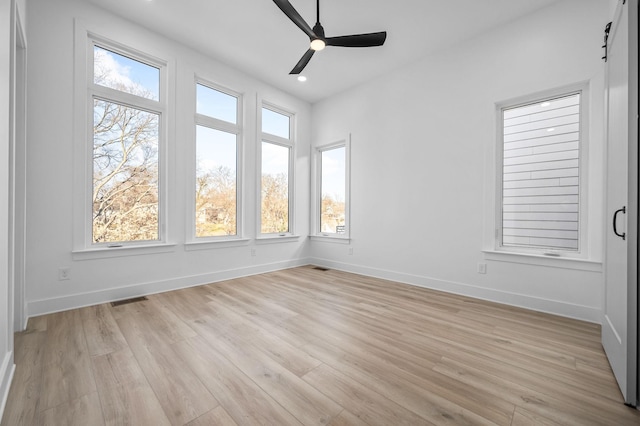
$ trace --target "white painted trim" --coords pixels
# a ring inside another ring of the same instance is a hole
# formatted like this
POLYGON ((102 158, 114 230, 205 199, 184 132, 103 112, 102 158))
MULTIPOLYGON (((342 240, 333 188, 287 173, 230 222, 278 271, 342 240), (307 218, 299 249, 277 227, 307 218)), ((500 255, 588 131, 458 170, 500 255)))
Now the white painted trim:
POLYGON ((28 316, 31 317, 118 300, 192 287, 227 280, 301 266, 307 265, 311 262, 306 258, 298 259, 238 268, 197 275, 187 276, 152 282, 142 283, 86 293, 81 293, 59 297, 29 301, 27 307, 28 316))
MULTIPOLYGON (((139 43, 133 39, 129 42, 120 39, 120 35, 114 30, 102 28, 95 31, 86 26, 82 20, 75 18, 74 23, 74 86, 73 90, 74 108, 73 140, 74 148, 73 165, 74 187, 73 193, 83 195, 74 197, 73 206, 73 251, 78 252, 96 253, 100 249, 106 249, 109 243, 97 244, 92 243, 91 203, 93 167, 92 149, 87 143, 93 140, 92 118, 93 114, 93 98, 97 97, 104 100, 111 101, 155 114, 159 116, 158 129, 158 240, 151 244, 170 244, 172 236, 168 229, 170 198, 168 189, 171 171, 169 165, 170 159, 175 156, 170 143, 175 131, 175 85, 176 65, 175 58, 167 57, 163 59, 151 49, 142 46, 136 47, 139 43), (93 54, 94 45, 159 68, 159 100, 147 99, 95 84, 93 80, 94 65, 93 54)), ((123 246, 132 245, 137 247, 142 242, 116 242, 123 246)))
POLYGON ((340 262, 319 258, 310 258, 312 264, 367 276, 389 280, 425 288, 508 305, 599 324, 601 323, 602 313, 600 308, 585 306, 531 296, 485 288, 467 284, 428 277, 340 262))
POLYGON ((7 352, 3 361, 0 367, 0 419, 2 419, 13 377, 15 370, 15 365, 13 362, 13 352, 7 352))
POLYGON ((256 94, 256 169, 256 207, 256 239, 270 238, 280 233, 261 233, 262 211, 262 200, 261 196, 262 186, 262 150, 263 142, 289 148, 288 180, 289 224, 288 231, 281 236, 297 236, 298 232, 297 225, 297 210, 295 207, 296 197, 295 199, 296 190, 298 186, 296 178, 296 166, 298 137, 297 132, 298 127, 297 118, 298 113, 291 109, 284 108, 264 99, 260 94, 256 94), (262 123, 263 125, 262 112, 263 108, 289 117, 289 137, 288 139, 262 131, 262 123))
POLYGON ((26 160, 27 126, 26 108, 27 104, 27 52, 27 42, 22 19, 23 14, 18 3, 13 2, 12 27, 13 34, 12 51, 12 70, 14 74, 11 81, 14 97, 10 108, 13 108, 12 131, 10 143, 13 144, 13 170, 11 170, 13 182, 13 244, 10 248, 12 262, 13 298, 9 300, 13 305, 13 331, 18 332, 26 329, 25 283, 26 263, 26 236, 26 176, 27 164, 26 160))
POLYGON ((288 242, 298 240, 302 237, 300 235, 296 234, 282 233, 284 234, 271 233, 273 234, 262 234, 254 239, 256 244, 288 242))
POLYGON ((309 237, 311 241, 314 241, 324 243, 350 244, 352 240, 348 237, 344 237, 336 236, 329 234, 327 235, 310 235, 309 237))
POLYGON ((311 196, 310 233, 310 237, 319 241, 323 239, 340 239, 350 243, 350 209, 351 201, 350 197, 351 191, 351 134, 349 133, 343 138, 330 143, 325 144, 312 147, 311 162, 311 196), (325 151, 345 147, 345 234, 324 233, 320 231, 321 223, 321 212, 322 154, 325 151))
POLYGON ((245 94, 215 82, 213 78, 205 77, 211 73, 205 70, 196 70, 190 77, 194 77, 189 91, 191 98, 189 115, 195 117, 187 138, 187 159, 186 164, 188 177, 186 181, 188 185, 185 193, 189 198, 188 207, 186 211, 188 218, 185 222, 187 226, 185 249, 190 250, 211 247, 220 242, 226 245, 230 241, 247 241, 245 229, 244 216, 245 185, 244 187, 246 141, 245 134, 245 94), (231 236, 196 237, 196 209, 195 205, 197 172, 197 126, 235 135, 236 149, 236 166, 235 171, 236 193, 236 224, 235 235, 231 236), (232 123, 197 112, 197 85, 228 95, 228 96, 236 98, 236 122, 232 123))
POLYGON ((559 257, 547 256, 539 254, 510 252, 490 250, 483 250, 485 260, 505 262, 524 264, 575 270, 580 270, 594 272, 602 272, 603 268, 602 262, 568 257, 559 257))
POLYGON ((619 345, 622 345, 622 339, 616 329, 610 318, 606 313, 604 317, 606 321, 604 325, 608 325, 608 326, 611 330, 619 345))
POLYGON ((586 306, 479 287, 473 285, 394 271, 334 261, 321 258, 302 258, 292 260, 219 271, 211 273, 174 278, 160 281, 143 283, 87 293, 80 293, 61 297, 31 301, 27 305, 27 311, 30 318, 36 316, 118 300, 169 291, 270 272, 308 265, 315 265, 377 278, 384 279, 425 288, 508 305, 600 324, 602 323, 602 313, 600 308, 586 306))
POLYGON ((176 244, 154 243, 141 243, 137 244, 133 243, 114 244, 113 246, 103 246, 71 251, 73 261, 121 257, 127 257, 137 255, 144 255, 173 252, 176 251, 176 244))

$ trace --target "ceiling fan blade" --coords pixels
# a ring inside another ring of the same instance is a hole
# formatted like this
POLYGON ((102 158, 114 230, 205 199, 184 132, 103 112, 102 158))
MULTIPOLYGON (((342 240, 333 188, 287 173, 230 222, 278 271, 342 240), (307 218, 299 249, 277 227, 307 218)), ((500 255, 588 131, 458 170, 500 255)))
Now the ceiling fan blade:
POLYGON ((315 52, 313 49, 309 49, 302 57, 289 74, 300 74, 300 73, 306 66, 315 52))
POLYGON ((312 39, 316 38, 316 36, 311 28, 290 3, 288 0, 273 0, 276 5, 284 12, 284 14, 312 39))
POLYGON ((325 39, 326 45, 330 46, 349 47, 370 47, 383 45, 386 39, 386 31, 381 32, 371 33, 333 37, 329 37, 325 39))

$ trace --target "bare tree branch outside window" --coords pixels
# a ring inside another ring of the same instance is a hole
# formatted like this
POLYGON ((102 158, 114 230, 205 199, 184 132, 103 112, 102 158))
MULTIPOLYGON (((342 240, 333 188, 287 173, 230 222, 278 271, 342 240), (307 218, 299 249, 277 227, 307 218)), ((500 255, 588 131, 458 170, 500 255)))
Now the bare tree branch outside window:
MULTIPOLYGON (((92 239, 94 243, 153 240, 159 239, 158 224, 158 156, 159 114, 132 107, 110 100, 95 97, 93 103, 93 192, 92 239)), ((146 90, 135 84, 112 78, 110 69, 104 65, 107 55, 97 51, 95 59, 95 82, 125 92, 144 97, 149 97, 146 90)))

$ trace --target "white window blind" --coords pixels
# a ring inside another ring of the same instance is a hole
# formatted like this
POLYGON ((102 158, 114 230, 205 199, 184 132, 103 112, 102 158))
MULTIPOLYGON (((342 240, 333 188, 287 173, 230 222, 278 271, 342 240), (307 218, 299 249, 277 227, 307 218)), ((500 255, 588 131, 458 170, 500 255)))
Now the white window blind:
POLYGON ((502 246, 537 248, 543 250, 579 251, 580 187, 580 92, 569 95, 548 99, 525 105, 503 109, 503 162, 502 185, 502 246))

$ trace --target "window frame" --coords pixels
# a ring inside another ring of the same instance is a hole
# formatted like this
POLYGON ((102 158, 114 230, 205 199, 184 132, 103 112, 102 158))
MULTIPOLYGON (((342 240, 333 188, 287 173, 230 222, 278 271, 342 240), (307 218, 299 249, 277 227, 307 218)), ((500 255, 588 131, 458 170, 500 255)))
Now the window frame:
POLYGON ((257 150, 256 163, 257 177, 256 231, 257 239, 279 239, 296 237, 295 202, 295 184, 296 132, 295 113, 265 100, 259 100, 257 103, 257 150), (288 169, 288 232, 262 233, 262 145, 264 142, 279 146, 289 148, 288 169), (264 108, 289 117, 289 139, 280 136, 268 133, 263 131, 263 120, 262 109, 264 108))
POLYGON ((82 173, 79 167, 75 166, 77 182, 81 184, 83 195, 75 208, 74 257, 81 259, 94 257, 90 253, 98 253, 97 257, 111 257, 120 255, 116 251, 133 249, 136 254, 140 249, 157 247, 162 252, 174 245, 168 242, 167 226, 168 216, 168 193, 167 189, 168 175, 167 159, 169 123, 169 100, 170 94, 168 88, 169 61, 158 58, 132 47, 93 33, 77 25, 75 43, 85 47, 77 52, 75 59, 75 67, 79 75, 84 75, 84 79, 76 79, 75 98, 78 102, 76 135, 78 150, 73 160, 82 162, 82 173), (95 98, 112 102, 158 115, 157 179, 158 183, 158 238, 153 240, 139 240, 97 243, 93 242, 92 198, 93 192, 93 147, 94 139, 93 124, 94 102, 95 98), (98 47, 159 69, 158 100, 149 99, 94 83, 94 45, 98 47))
POLYGON ((323 239, 349 242, 351 233, 350 212, 350 206, 351 170, 350 166, 351 160, 351 135, 347 135, 345 138, 329 143, 317 146, 313 148, 312 169, 312 186, 311 219, 311 226, 310 235, 315 239, 323 239), (322 182, 322 153, 334 149, 340 148, 345 147, 345 234, 321 232, 321 216, 322 182))
POLYGON ((244 103, 243 94, 205 78, 196 73, 192 87, 193 93, 193 114, 194 120, 192 126, 193 135, 190 139, 192 148, 189 160, 190 170, 188 182, 189 186, 188 192, 189 198, 187 242, 188 245, 207 245, 207 243, 229 243, 245 241, 244 232, 243 186, 244 166, 244 124, 243 107, 244 103), (229 235, 196 237, 196 216, 195 201, 197 158, 197 126, 204 127, 232 134, 236 136, 236 235, 229 235), (197 88, 198 84, 208 88, 236 98, 236 124, 197 112, 197 88))
POLYGON ((573 260, 588 260, 590 255, 588 224, 588 163, 589 129, 590 125, 589 118, 589 88, 586 83, 568 86, 524 96, 506 101, 496 103, 495 188, 495 192, 493 246, 491 252, 509 255, 528 256, 573 260), (503 245, 503 188, 504 166, 504 132, 503 111, 509 109, 543 102, 580 93, 580 101, 579 108, 580 120, 578 148, 579 152, 578 167, 579 172, 578 211, 578 250, 542 248, 503 245))

